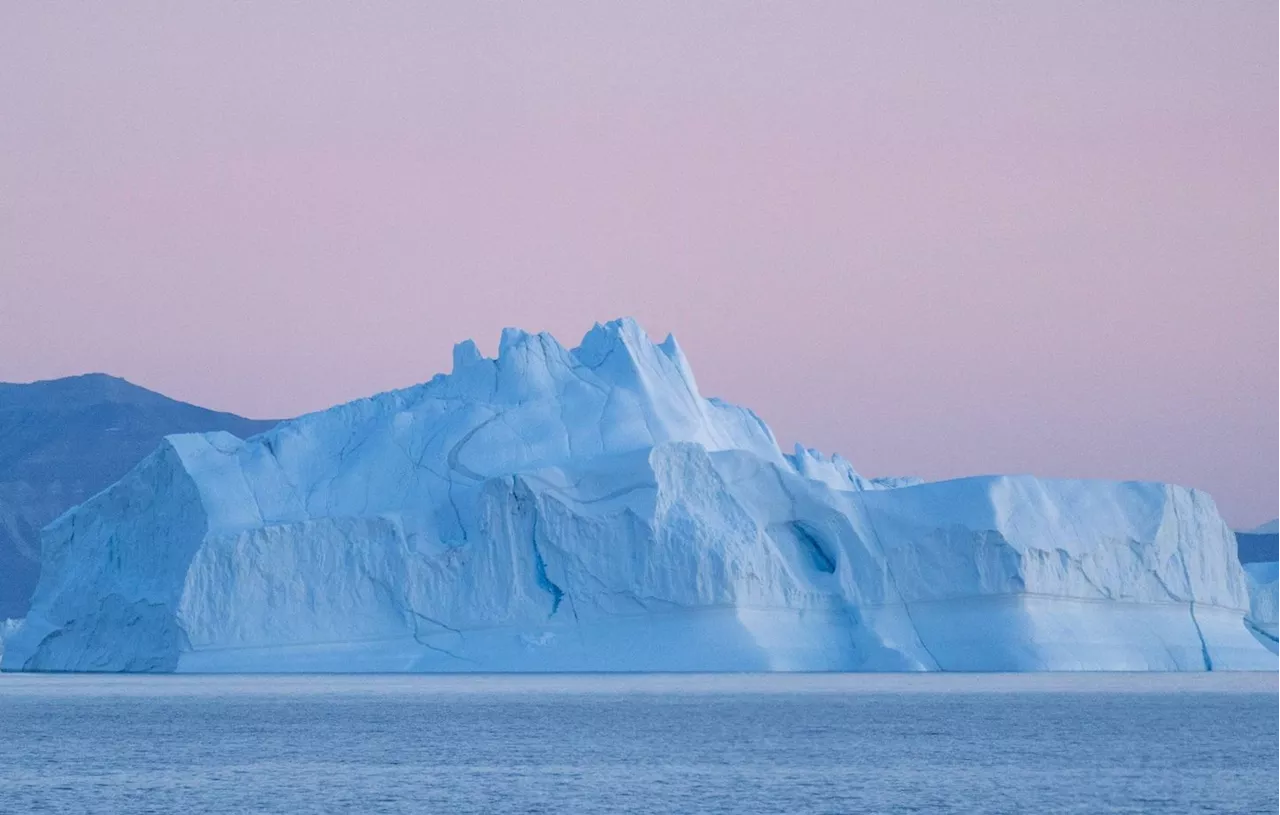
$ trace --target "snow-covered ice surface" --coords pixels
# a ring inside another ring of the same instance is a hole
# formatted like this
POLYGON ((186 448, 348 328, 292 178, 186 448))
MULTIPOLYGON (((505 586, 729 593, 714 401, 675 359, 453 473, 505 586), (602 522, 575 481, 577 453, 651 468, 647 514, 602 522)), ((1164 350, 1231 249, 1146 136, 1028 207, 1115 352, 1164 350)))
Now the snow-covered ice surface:
POLYGON ((26 623, 5 641, 4 669, 170 671, 960 671, 1274 669, 1277 663, 1244 622, 1251 603, 1232 534, 1204 493, 1162 484, 1038 480, 1027 476, 989 476, 934 483, 864 479, 844 459, 801 448, 784 455, 768 427, 750 411, 702 395, 675 339, 653 344, 632 320, 593 327, 578 348, 566 349, 548 335, 506 330, 496 359, 483 358, 471 341, 456 346, 452 374, 290 421, 245 442, 227 433, 174 436, 113 487, 63 516, 45 531, 43 574, 26 623))

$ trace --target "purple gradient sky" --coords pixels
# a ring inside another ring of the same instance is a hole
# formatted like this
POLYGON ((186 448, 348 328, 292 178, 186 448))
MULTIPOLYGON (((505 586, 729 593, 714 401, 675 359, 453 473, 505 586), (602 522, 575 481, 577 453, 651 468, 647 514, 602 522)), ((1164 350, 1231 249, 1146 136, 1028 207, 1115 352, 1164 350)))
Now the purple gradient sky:
POLYGON ((866 474, 917 473, 931 478, 985 472, 1172 480, 1210 490, 1231 522, 1247 526, 1277 515, 1277 11, 1275 2, 1038 4, 605 4, 570 6, 187 4, 84 6, 6 3, 0 23, 0 380, 23 381, 102 369, 179 398, 252 416, 284 416, 421 380, 448 368, 452 342, 472 336, 491 354, 504 324, 549 331, 573 345, 592 322, 630 313, 654 334, 677 333, 705 391, 754 407, 787 442, 843 451, 866 474))

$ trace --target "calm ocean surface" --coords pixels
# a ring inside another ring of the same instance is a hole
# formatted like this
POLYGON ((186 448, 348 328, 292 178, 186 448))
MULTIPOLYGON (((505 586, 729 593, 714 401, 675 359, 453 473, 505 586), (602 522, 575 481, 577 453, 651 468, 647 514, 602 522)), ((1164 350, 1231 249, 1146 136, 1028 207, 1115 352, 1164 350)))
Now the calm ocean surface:
POLYGON ((943 675, 199 676, 195 677, 35 676, 0 674, 0 812, 204 812, 675 813, 1006 812, 1010 813, 1277 812, 1277 678, 1275 674, 1143 675, 943 675))

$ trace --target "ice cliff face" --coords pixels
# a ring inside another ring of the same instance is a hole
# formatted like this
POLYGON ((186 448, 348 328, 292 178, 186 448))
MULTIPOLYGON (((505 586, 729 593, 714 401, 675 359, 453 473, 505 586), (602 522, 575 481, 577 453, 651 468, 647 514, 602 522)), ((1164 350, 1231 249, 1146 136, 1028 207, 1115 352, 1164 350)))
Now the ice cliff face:
POLYGON ((171 437, 126 477, 46 529, 44 570, 28 621, 6 641, 3 666, 9 670, 410 670, 995 670, 1275 668, 1275 661, 1243 623, 1250 601, 1231 535, 1207 495, 1167 485, 986 477, 930 484, 862 479, 846 461, 800 448, 788 456, 752 412, 701 396, 688 363, 673 339, 654 345, 633 321, 596 326, 576 349, 565 349, 548 335, 506 330, 496 359, 483 358, 469 341, 456 347, 451 375, 290 421, 245 442, 225 432, 171 437))
POLYGON ((1280 646, 1280 626, 1278 626, 1280 593, 1278 583, 1277 562, 1273 560, 1268 562, 1252 562, 1243 565, 1250 599, 1250 606, 1247 622, 1263 644, 1275 654, 1280 646))
POLYGON ((1277 521, 1273 520, 1253 530, 1236 533, 1238 556, 1246 575, 1246 583, 1250 599, 1250 609, 1247 620, 1251 629, 1263 644, 1275 653, 1280 647, 1280 634, 1278 630, 1278 599, 1277 560, 1278 548, 1277 521))

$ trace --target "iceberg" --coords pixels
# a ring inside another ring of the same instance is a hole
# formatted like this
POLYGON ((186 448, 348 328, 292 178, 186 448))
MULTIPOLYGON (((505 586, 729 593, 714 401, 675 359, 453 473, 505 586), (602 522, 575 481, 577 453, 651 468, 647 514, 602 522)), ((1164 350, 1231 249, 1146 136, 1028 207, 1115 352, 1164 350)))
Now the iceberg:
POLYGON ((423 383, 290 420, 245 441, 227 432, 174 435, 114 485, 59 518, 43 531, 43 571, 26 621, 4 641, 5 671, 952 671, 1276 669, 1276 659, 1252 633, 1247 579, 1235 555, 1236 540, 1205 493, 1171 485, 986 476, 939 482, 864 478, 844 459, 801 447, 784 454, 768 426, 750 410, 700 395, 691 367, 673 336, 654 344, 633 320, 593 326, 578 346, 568 350, 549 335, 504 330, 496 358, 485 358, 470 340, 454 347, 452 371, 423 383))
POLYGON ((1247 623, 1264 646, 1276 654, 1280 643, 1280 585, 1278 585, 1278 563, 1274 561, 1245 563, 1243 567, 1245 571, 1250 604, 1247 623))
POLYGON ((1273 520, 1253 529, 1236 533, 1238 558, 1245 572, 1250 605, 1247 623, 1263 645, 1273 652, 1280 650, 1280 630, 1278 626, 1278 607, 1280 603, 1280 589, 1277 578, 1277 563, 1280 537, 1277 533, 1277 521, 1273 520))

